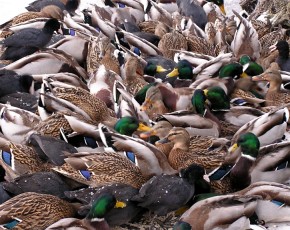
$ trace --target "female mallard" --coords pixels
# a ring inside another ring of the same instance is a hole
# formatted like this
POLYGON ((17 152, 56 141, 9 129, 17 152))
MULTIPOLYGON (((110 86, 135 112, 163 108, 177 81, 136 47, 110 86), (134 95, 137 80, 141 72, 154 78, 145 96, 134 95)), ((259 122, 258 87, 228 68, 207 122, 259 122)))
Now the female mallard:
POLYGON ((139 188, 149 179, 142 175, 140 168, 137 166, 124 156, 118 153, 108 152, 103 152, 101 153, 86 153, 82 154, 80 153, 76 155, 74 154, 70 156, 65 159, 66 164, 59 166, 53 168, 53 170, 65 176, 81 183, 89 185, 93 187, 104 185, 112 183, 122 183, 130 185, 136 188, 139 188))
MULTIPOLYGON (((253 82, 254 81, 265 81, 269 82, 269 88, 267 91, 265 98, 266 99, 265 104, 267 106, 283 106, 284 104, 288 104, 290 101, 290 94, 281 90, 282 79, 279 70, 275 67, 278 66, 274 63, 270 65, 270 66, 265 72, 259 75, 252 77, 253 82)), ((289 105, 288 108, 290 108, 289 105)))
POLYGON ((3 138, 0 139, 1 145, 1 153, 0 162, 1 166, 5 169, 6 173, 6 180, 10 181, 22 175, 36 172, 45 171, 49 171, 52 166, 51 164, 46 162, 42 161, 36 152, 33 148, 25 145, 18 144, 8 141, 3 138))
POLYGON ((136 57, 130 56, 126 62, 125 67, 125 76, 124 83, 127 89, 127 91, 133 95, 134 95, 142 88, 146 85, 149 84, 144 80, 143 76, 138 75, 136 72, 139 64, 138 65, 138 60, 136 57))
POLYGON ((193 163, 200 165, 207 170, 211 170, 215 169, 221 165, 224 161, 224 156, 226 155, 220 154, 208 154, 205 151, 204 154, 200 154, 200 151, 195 149, 189 149, 190 145, 190 137, 187 131, 183 128, 179 127, 174 127, 176 128, 171 129, 169 133, 165 138, 160 140, 159 142, 162 143, 172 142, 174 145, 168 156, 168 161, 171 166, 175 169, 179 169, 184 168, 188 166, 193 163))
POLYGON ((202 200, 196 203, 181 216, 180 221, 176 224, 180 227, 174 229, 188 229, 205 230, 218 229, 226 227, 228 229, 246 229, 250 228, 250 222, 249 218, 254 214, 257 204, 257 202, 260 198, 260 196, 226 195, 222 195, 220 196, 216 196, 202 200))
POLYGON ((36 193, 32 192, 27 192, 16 196, 12 198, 4 203, 0 205, 0 210, 1 216, 0 221, 0 225, 5 228, 12 229, 36 229, 43 230, 52 224, 59 220, 63 218, 67 218, 75 216, 76 211, 72 204, 57 197, 52 195, 36 193))
POLYGON ((117 201, 114 195, 107 193, 105 193, 100 196, 96 200, 92 202, 92 205, 90 210, 86 217, 82 220, 74 218, 67 218, 61 219, 53 224, 46 228, 46 230, 59 229, 65 229, 70 230, 74 229, 85 230, 108 230, 110 229, 108 224, 105 218, 106 214, 112 210, 112 209, 123 208, 127 205, 123 202, 117 201))

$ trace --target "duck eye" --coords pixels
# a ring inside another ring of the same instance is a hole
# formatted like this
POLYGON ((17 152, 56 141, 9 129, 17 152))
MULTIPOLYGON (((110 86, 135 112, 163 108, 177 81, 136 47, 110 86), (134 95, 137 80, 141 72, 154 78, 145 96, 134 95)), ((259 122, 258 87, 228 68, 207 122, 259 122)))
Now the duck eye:
POLYGON ((46 92, 51 92, 50 88, 49 87, 45 87, 44 90, 46 92))

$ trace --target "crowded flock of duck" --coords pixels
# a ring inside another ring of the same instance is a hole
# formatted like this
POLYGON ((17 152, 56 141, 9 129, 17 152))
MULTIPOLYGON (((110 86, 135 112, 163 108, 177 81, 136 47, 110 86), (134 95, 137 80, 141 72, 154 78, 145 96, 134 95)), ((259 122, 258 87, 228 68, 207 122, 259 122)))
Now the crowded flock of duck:
POLYGON ((47 229, 173 229, 177 230, 250 229, 290 229, 290 137, 289 133, 290 83, 289 35, 290 31, 290 0, 244 0, 239 3, 243 10, 239 12, 225 8, 223 0, 98 0, 82 10, 80 0, 37 0, 26 6, 27 12, 18 15, 0 26, 0 202, 0 229, 42 230, 47 229))

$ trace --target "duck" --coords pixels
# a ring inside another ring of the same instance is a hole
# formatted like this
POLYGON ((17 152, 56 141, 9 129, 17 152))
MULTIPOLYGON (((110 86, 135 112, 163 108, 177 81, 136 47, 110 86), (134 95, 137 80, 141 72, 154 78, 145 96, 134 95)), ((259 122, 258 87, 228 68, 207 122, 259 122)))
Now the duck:
POLYGON ((48 194, 56 196, 62 199, 66 198, 64 192, 70 190, 71 188, 60 176, 53 172, 34 172, 36 173, 26 174, 20 175, 20 176, 9 182, 7 181, 3 182, 3 188, 11 194, 15 196, 26 192, 35 192, 44 194, 48 194))
POLYGON ((258 35, 256 31, 253 27, 251 23, 245 18, 243 17, 234 10, 233 11, 234 15, 240 20, 240 25, 237 30, 235 34, 234 38, 231 44, 231 48, 233 52, 238 59, 241 55, 245 54, 249 55, 255 62, 260 56, 260 43, 258 39, 258 35))
MULTIPOLYGON (((284 40, 279 40, 275 46, 274 44, 274 50, 276 47, 277 51, 278 49, 279 55, 276 60, 281 70, 284 71, 290 72, 290 67, 289 50, 289 44, 288 42, 284 40)), ((272 48, 271 46, 270 48, 272 48)))
POLYGON ((84 153, 74 154, 71 156, 69 156, 65 159, 66 163, 61 166, 58 166, 51 168, 56 172, 64 176, 74 180, 82 184, 89 185, 92 187, 95 187, 112 183, 120 183, 127 184, 135 188, 140 188, 148 179, 147 177, 143 176, 141 172, 139 167, 134 164, 126 157, 120 154, 112 152, 103 152, 97 154, 91 153, 84 153), (108 165, 114 165, 114 168, 108 167, 108 165))
POLYGON ((78 64, 76 60, 72 59, 71 56, 60 50, 54 49, 47 49, 46 51, 37 52, 22 58, 5 66, 0 70, 7 70, 14 71, 16 74, 21 75, 27 74, 31 75, 48 74, 60 73, 64 68, 66 72, 75 74, 85 81, 89 79, 88 78, 86 71, 78 64))
POLYGON ((263 74, 257 75, 252 77, 252 81, 265 81, 269 82, 269 87, 266 93, 265 98, 265 105, 268 106, 281 106, 290 102, 289 97, 290 99, 288 91, 284 92, 281 90, 282 78, 276 63, 272 63, 269 68, 262 73, 263 74))
POLYGON ((29 93, 22 92, 17 92, 15 93, 7 94, 6 96, 2 96, 0 99, 0 103, 2 104, 6 104, 9 102, 11 105, 12 106, 35 113, 37 109, 37 96, 33 95, 29 93))
POLYGON ((0 223, 2 227, 7 228, 15 228, 24 229, 35 228, 44 230, 49 226, 55 222, 63 218, 67 218, 75 216, 76 210, 74 206, 70 203, 55 196, 47 194, 43 194, 32 192, 27 192, 18 195, 12 198, 0 205, 1 218, 0 223))
POLYGON ((158 48, 160 49, 162 53, 165 58, 173 59, 174 57, 175 50, 187 50, 188 48, 188 44, 186 38, 183 34, 176 30, 172 30, 174 31, 167 33, 163 35, 158 44, 158 48))
POLYGON ((138 59, 135 57, 129 57, 127 61, 126 59, 125 70, 125 76, 124 83, 127 89, 127 91, 133 95, 134 95, 142 88, 146 85, 148 84, 144 79, 142 76, 138 76, 136 73, 136 72, 138 65, 138 59))
POLYGON ((204 90, 206 98, 209 100, 210 104, 210 108, 215 116, 216 116, 220 119, 228 122, 232 124, 240 127, 254 119, 265 114, 261 110, 250 107, 244 106, 231 106, 229 97, 226 94, 222 88, 218 86, 213 86, 215 87, 211 87, 204 90))
POLYGON ((241 134, 248 132, 255 134, 258 138, 261 146, 263 146, 271 144, 281 140, 286 132, 287 123, 289 118, 289 111, 286 107, 282 106, 282 108, 278 107, 274 110, 264 114, 250 121, 241 127, 240 127, 238 131, 233 135, 231 144, 235 143, 241 134), (275 132, 275 135, 271 134, 275 132))
POLYGON ((163 83, 156 83, 151 86, 146 92, 145 100, 141 106, 141 110, 146 112, 150 118, 154 117, 159 114, 163 114, 167 112, 177 111, 180 110, 184 110, 192 108, 192 104, 190 100, 194 91, 195 90, 187 87, 177 88, 173 88, 163 83))
POLYGON ((90 119, 96 122, 106 122, 106 121, 115 123, 117 121, 113 116, 113 114, 104 102, 98 98, 93 96, 90 92, 79 87, 72 87, 68 88, 62 87, 53 87, 49 82, 45 81, 43 83, 40 97, 42 108, 52 113, 52 112, 70 110, 70 111, 78 113, 88 119, 90 119))
POLYGON ((272 145, 263 147, 260 152, 260 143, 258 138, 254 133, 248 132, 241 135, 238 139, 236 143, 232 145, 229 149, 229 154, 235 155, 235 151, 240 147, 240 156, 233 167, 230 172, 230 176, 232 183, 232 185, 235 189, 240 190, 245 188, 251 184, 260 181, 271 181, 279 183, 287 183, 290 172, 288 168, 280 168, 282 163, 288 160, 288 142, 284 143, 272 144, 272 145))
POLYGON ((79 7, 80 1, 81 0, 55 0, 51 1, 43 0, 35 0, 26 7, 27 10, 29 11, 38 12, 45 7, 49 5, 53 5, 58 6, 61 10, 65 10, 69 12, 70 13, 74 13, 75 10, 79 7))
POLYGON ((197 1, 194 1, 192 2, 188 0, 184 1, 179 0, 175 2, 177 3, 181 15, 192 18, 195 24, 203 30, 205 29, 205 26, 207 22, 207 17, 205 12, 203 8, 199 5, 197 1))
POLYGON ((64 17, 64 13, 62 11, 58 6, 54 5, 47 5, 49 6, 45 6, 40 12, 28 12, 22 13, 16 16, 10 21, 7 22, 3 25, 1 26, 4 26, 3 30, 9 30, 9 27, 18 24, 28 21, 32 19, 39 18, 54 18, 58 20, 62 21, 64 17))
POLYGON ((225 227, 229 229, 246 229, 250 228, 250 222, 249 218, 254 214, 257 204, 257 202, 260 198, 260 196, 254 195, 250 195, 246 196, 229 194, 230 195, 224 195, 214 196, 197 202, 193 205, 184 213, 182 215, 176 225, 175 224, 175 229, 189 229, 193 228, 198 230, 201 229, 205 230, 223 228, 225 227))
POLYGON ((89 212, 85 218, 80 220, 81 219, 71 218, 63 218, 57 221, 53 224, 47 227, 46 230, 63 228, 68 229, 77 229, 75 228, 86 230, 90 230, 94 229, 101 230, 109 230, 110 228, 105 218, 106 214, 110 212, 111 210, 126 207, 126 203, 119 201, 117 201, 115 195, 108 193, 102 193, 97 199, 92 202, 92 206, 89 212))
POLYGON ((79 209, 78 213, 82 215, 86 215, 89 211, 91 207, 93 201, 98 199, 102 195, 107 193, 114 194, 117 200, 124 203, 126 207, 120 208, 114 208, 106 213, 104 217, 110 227, 117 226, 131 222, 139 218, 145 209, 139 206, 137 206, 136 202, 131 201, 132 197, 138 194, 139 190, 129 185, 124 184, 120 183, 110 184, 105 186, 97 187, 82 188, 78 190, 70 191, 66 191, 65 194, 68 198, 72 200, 76 199, 85 204, 79 209))
POLYGON ((203 180, 204 170, 203 168, 195 164, 189 166, 180 170, 180 176, 172 175, 164 175, 154 176, 141 187, 138 194, 132 198, 132 200, 138 202, 138 205, 148 209, 156 215, 163 216, 170 212, 178 209, 187 203, 191 199, 195 192, 195 188, 199 181, 203 180))
POLYGON ((36 152, 33 148, 26 145, 17 144, 7 140, 1 137, 1 155, 0 162, 1 166, 5 169, 6 174, 5 178, 7 181, 11 181, 16 178, 22 175, 42 171, 49 171, 52 165, 40 159, 36 152))
POLYGON ((40 31, 40 29, 30 28, 23 29, 14 33, 14 34, 6 38, 2 43, 6 48, 4 52, 1 57, 2 60, 11 60, 15 61, 21 58, 31 54, 37 51, 45 46, 51 40, 53 32, 58 30, 60 28, 60 24, 57 19, 51 18, 53 19, 48 19, 44 26, 40 31))
POLYGON ((179 61, 171 72, 167 74, 167 77, 174 77, 178 76, 180 80, 181 79, 186 79, 193 80, 193 72, 192 74, 193 68, 191 64, 188 60, 184 59, 179 61))
POLYGON ((30 75, 20 75, 14 74, 16 75, 7 75, 1 76, 0 81, 1 86, 0 91, 1 89, 0 97, 6 96, 6 95, 10 94, 23 92, 27 93, 34 94, 35 89, 34 88, 34 80, 32 76, 30 75))
POLYGON ((21 143, 25 142, 26 134, 33 130, 33 128, 39 124, 41 120, 39 116, 33 113, 26 110, 11 106, 12 105, 1 104, 0 107, 1 107, 0 114, 0 121, 1 133, 9 140, 15 143, 21 143))
POLYGON ((219 153, 219 151, 211 154, 206 151, 200 151, 194 148, 190 149, 190 137, 188 132, 183 128, 177 127, 172 128, 167 136, 159 141, 159 143, 164 143, 171 142, 173 143, 173 147, 168 155, 168 162, 174 169, 179 170, 188 166, 193 163, 197 164, 205 168, 205 170, 210 171, 217 168, 223 164, 225 158, 225 154, 219 153))
POLYGON ((255 211, 257 216, 256 223, 264 226, 269 228, 275 225, 283 225, 284 223, 289 221, 285 214, 289 212, 289 198, 288 196, 289 186, 274 182, 260 181, 262 182, 256 182, 252 184, 246 188, 240 191, 236 192, 236 194, 247 195, 259 195, 263 198, 259 200, 255 211))

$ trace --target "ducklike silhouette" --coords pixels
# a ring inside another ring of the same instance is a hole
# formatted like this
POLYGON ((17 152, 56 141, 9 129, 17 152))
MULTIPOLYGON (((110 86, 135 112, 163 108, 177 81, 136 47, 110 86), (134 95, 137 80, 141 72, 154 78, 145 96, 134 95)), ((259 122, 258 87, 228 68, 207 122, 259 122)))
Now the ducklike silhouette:
POLYGON ((6 48, 0 59, 3 60, 10 60, 15 61, 21 58, 31 54, 46 46, 52 38, 53 32, 60 28, 60 24, 57 19, 49 19, 45 24, 42 29, 30 28, 26 28, 16 32, 12 35, 5 39, 2 43, 6 48))

